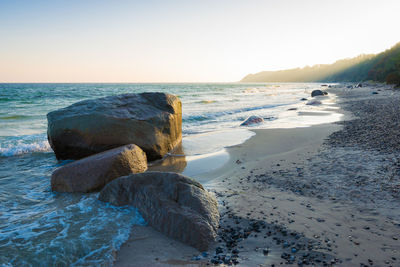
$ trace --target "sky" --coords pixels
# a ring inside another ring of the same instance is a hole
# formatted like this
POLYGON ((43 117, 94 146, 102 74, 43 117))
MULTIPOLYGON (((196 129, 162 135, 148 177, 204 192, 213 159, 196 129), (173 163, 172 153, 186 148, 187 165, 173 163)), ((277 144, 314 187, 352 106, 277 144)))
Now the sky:
POLYGON ((232 0, 149 0, 143 1, 125 0, 46 0, 0 0, 0 82, 237 82, 247 74, 267 70, 277 70, 333 62, 339 59, 357 56, 361 54, 381 52, 400 42, 399 19, 400 0, 244 0, 240 1, 232 0))

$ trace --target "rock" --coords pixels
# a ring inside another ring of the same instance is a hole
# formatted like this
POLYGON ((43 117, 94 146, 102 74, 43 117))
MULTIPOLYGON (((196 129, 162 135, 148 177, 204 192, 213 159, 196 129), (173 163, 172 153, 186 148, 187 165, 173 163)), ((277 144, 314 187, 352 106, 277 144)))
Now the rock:
POLYGON ((142 93, 140 94, 127 94, 112 96, 79 102, 65 108, 54 111, 47 114, 48 124, 48 140, 58 159, 78 159, 107 150, 127 144, 136 144, 146 152, 148 160, 154 160, 162 157, 180 143, 182 138, 181 128, 182 124, 182 105, 178 97, 163 93, 142 93))
POLYGON ((362 88, 364 86, 360 83, 359 83, 354 87, 357 88, 362 88))
POLYGON ((313 90, 311 94, 311 97, 319 96, 323 96, 324 94, 324 92, 320 90, 313 90))
POLYGON ((222 254, 223 252, 223 251, 222 247, 217 247, 215 250, 215 254, 222 254))
POLYGON ((314 99, 309 101, 305 104, 308 105, 318 105, 322 104, 322 102, 318 100, 316 100, 314 99))
POLYGON ((309 99, 305 98, 302 98, 299 100, 303 101, 307 101, 309 99))
POLYGON ((351 85, 350 85, 345 88, 351 89, 354 87, 351 85))
POLYGON ((120 206, 125 205, 131 205, 137 208, 149 225, 168 236, 194 247, 203 252, 209 248, 210 244, 214 242, 217 235, 216 232, 219 225, 219 215, 216 199, 205 190, 200 183, 192 179, 177 173, 165 172, 147 172, 145 173, 137 174, 121 177, 113 181, 106 185, 99 195, 99 200, 109 202, 114 205, 120 206))
POLYGON ((373 90, 372 94, 378 94, 378 92, 374 91, 373 90))
POLYGON ((88 192, 99 191, 109 182, 119 177, 133 173, 144 172, 147 168, 147 162, 145 153, 137 146, 132 144, 116 148, 75 161, 59 168, 54 171, 51 178, 51 187, 53 191, 64 192, 88 192))
POLYGON ((260 117, 256 116, 251 116, 247 118, 240 126, 247 126, 260 123, 264 122, 264 119, 260 117))

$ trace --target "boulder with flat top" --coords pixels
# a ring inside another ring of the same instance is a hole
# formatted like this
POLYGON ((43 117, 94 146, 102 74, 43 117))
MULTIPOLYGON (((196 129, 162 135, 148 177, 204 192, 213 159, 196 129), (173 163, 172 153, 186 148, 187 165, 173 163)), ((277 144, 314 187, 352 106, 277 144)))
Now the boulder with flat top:
POLYGON ((164 93, 141 93, 139 94, 123 94, 78 102, 70 106, 51 112, 47 114, 48 124, 48 140, 58 159, 78 159, 127 144, 135 144, 142 148, 146 154, 149 161, 161 158, 182 141, 182 104, 178 97, 164 93))
POLYGON ((131 144, 106 151, 69 163, 55 170, 52 175, 51 180, 51 187, 53 191, 64 192, 81 192, 86 193, 101 190, 106 184, 115 179, 129 174, 143 172, 147 170, 147 162, 145 153, 137 146, 131 144))
POLYGON ((119 206, 126 205, 131 205, 137 208, 148 224, 157 230, 170 237, 203 251, 208 249, 211 244, 215 241, 219 224, 219 215, 216 199, 204 189, 202 185, 196 181, 192 179, 177 173, 165 172, 144 172, 146 173, 134 174, 118 178, 105 186, 99 195, 99 200, 119 206))

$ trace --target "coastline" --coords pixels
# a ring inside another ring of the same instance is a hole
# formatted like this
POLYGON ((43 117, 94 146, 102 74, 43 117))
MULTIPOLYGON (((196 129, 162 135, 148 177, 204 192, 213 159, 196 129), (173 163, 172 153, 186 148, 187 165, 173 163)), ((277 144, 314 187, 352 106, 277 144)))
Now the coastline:
MULTIPOLYGON (((398 241, 399 224, 396 218, 388 218, 386 212, 380 212, 380 206, 376 203, 364 205, 362 199, 371 199, 355 191, 340 187, 351 187, 332 177, 344 169, 355 166, 354 175, 363 176, 371 174, 370 170, 360 169, 356 162, 341 162, 336 164, 337 160, 347 155, 351 155, 353 160, 369 155, 369 160, 381 160, 380 156, 362 149, 353 155, 342 149, 350 146, 346 140, 338 139, 337 134, 343 132, 359 114, 354 114, 354 103, 371 99, 387 99, 399 94, 386 87, 376 88, 366 87, 349 90, 342 88, 329 88, 339 97, 340 112, 346 114, 343 122, 318 125, 305 128, 252 130, 257 134, 242 144, 227 148, 229 159, 222 167, 193 177, 201 181, 207 189, 217 196, 221 214, 221 228, 219 240, 209 251, 210 256, 203 259, 198 251, 154 232, 151 228, 134 226, 130 238, 116 254, 115 266, 205 266, 214 254, 216 246, 222 247, 224 256, 234 256, 226 245, 228 240, 232 240, 232 232, 249 229, 250 235, 242 240, 235 240, 239 253, 239 266, 269 266, 273 264, 283 266, 304 261, 317 265, 353 266, 372 263, 381 266, 395 266, 400 248, 398 241), (255 224, 262 225, 262 230, 248 227, 255 224), (382 90, 377 94, 372 94, 372 90, 382 90), (342 147, 336 144, 342 142, 342 147)), ((341 176, 349 178, 349 172, 345 173, 341 176)), ((382 196, 382 204, 387 204, 382 196)), ((392 203, 392 199, 385 200, 392 203)))
MULTIPOLYGON (((224 193, 224 185, 228 178, 231 186, 235 188, 239 187, 240 177, 246 177, 249 169, 254 168, 264 160, 272 160, 282 157, 295 159, 301 153, 314 151, 323 138, 340 127, 332 124, 321 125, 304 128, 286 129, 265 129, 253 130, 256 134, 242 144, 226 148, 230 156, 228 162, 221 167, 208 173, 204 173, 192 177, 197 180, 202 181, 204 186, 210 191, 216 194, 219 204, 221 215, 223 215, 225 208, 222 203, 226 201, 230 203, 229 196, 225 198, 229 192, 236 195, 235 190, 230 189, 224 193), (287 137, 291 139, 288 143, 283 137, 287 137), (265 147, 273 149, 266 152, 265 147), (242 162, 239 164, 235 163, 238 159, 242 162)), ((155 231, 150 227, 138 226, 134 225, 129 240, 124 243, 116 254, 116 260, 114 266, 174 266, 178 265, 191 266, 206 266, 208 260, 199 260, 193 261, 192 258, 201 254, 199 251, 167 237, 155 231)))

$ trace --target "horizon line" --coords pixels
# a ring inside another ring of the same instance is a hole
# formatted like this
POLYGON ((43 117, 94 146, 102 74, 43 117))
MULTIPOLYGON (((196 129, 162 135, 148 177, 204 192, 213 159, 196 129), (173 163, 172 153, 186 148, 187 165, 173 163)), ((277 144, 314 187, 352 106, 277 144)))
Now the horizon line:
POLYGON ((201 83, 238 83, 241 81, 233 81, 219 82, 215 81, 199 82, 194 82, 196 81, 190 82, 156 82, 158 81, 152 82, 100 82, 102 81, 95 82, 89 81, 91 82, 0 82, 0 84, 180 84, 201 83))
POLYGON ((317 81, 303 82, 277 82, 279 81, 273 82, 249 82, 235 81, 233 82, 0 82, 0 84, 237 84, 241 83, 246 84, 261 84, 282 83, 339 83, 337 82, 321 82, 317 81))

